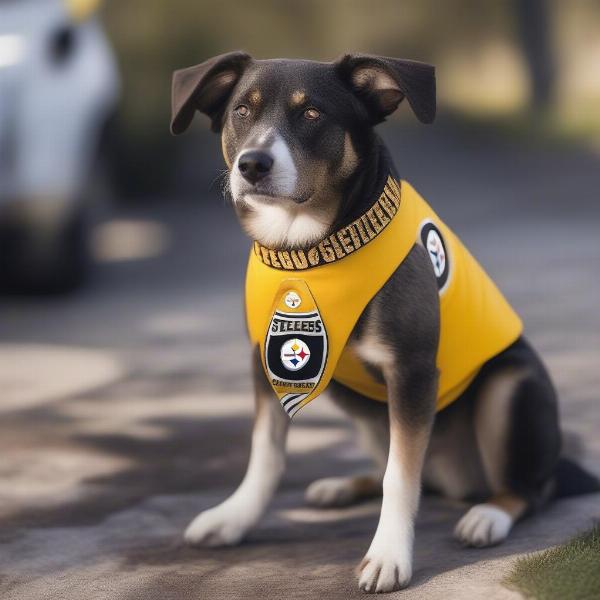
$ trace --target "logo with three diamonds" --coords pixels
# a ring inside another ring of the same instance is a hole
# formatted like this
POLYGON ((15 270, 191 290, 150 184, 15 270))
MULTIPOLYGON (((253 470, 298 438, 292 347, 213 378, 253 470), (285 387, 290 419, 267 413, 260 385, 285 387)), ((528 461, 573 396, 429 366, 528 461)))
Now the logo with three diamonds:
POLYGON ((427 220, 421 225, 420 236, 420 240, 423 246, 426 250, 430 259, 438 285, 438 290, 441 292, 448 280, 449 272, 449 257, 444 239, 440 231, 433 222, 427 220))
POLYGON ((443 245, 439 236, 435 230, 430 230, 427 237, 427 247, 436 277, 440 277, 444 273, 446 262, 446 257, 443 245))
POLYGON ((284 367, 291 371, 297 371, 303 368, 308 362, 310 358, 310 350, 307 344, 297 338, 288 339, 282 346, 281 351, 281 360, 284 367))

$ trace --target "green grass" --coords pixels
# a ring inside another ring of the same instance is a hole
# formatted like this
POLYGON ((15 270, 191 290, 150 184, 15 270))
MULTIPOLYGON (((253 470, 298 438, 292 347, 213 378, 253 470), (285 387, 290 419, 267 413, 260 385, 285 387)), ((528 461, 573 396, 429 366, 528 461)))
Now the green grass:
POLYGON ((507 587, 519 592, 527 598, 533 598, 537 600, 593 600, 600 599, 600 522, 590 530, 575 537, 562 545, 518 559, 512 570, 504 579, 502 583, 507 587))

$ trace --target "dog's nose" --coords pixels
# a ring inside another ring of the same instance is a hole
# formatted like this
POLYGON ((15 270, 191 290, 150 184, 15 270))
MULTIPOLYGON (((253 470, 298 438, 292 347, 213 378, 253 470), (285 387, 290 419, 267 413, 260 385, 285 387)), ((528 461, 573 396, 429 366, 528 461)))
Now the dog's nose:
POLYGON ((270 171, 274 162, 272 157, 265 152, 254 150, 245 152, 239 157, 238 164, 238 168, 245 179, 254 184, 266 176, 270 171))

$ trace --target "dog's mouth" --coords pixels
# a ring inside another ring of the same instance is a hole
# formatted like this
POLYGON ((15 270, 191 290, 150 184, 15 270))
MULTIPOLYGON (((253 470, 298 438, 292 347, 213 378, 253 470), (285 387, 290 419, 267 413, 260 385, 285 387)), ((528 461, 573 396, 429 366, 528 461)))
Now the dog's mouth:
POLYGON ((301 197, 277 194, 270 191, 256 190, 248 191, 240 195, 239 201, 251 207, 256 206, 286 205, 291 206, 300 205, 309 202, 312 196, 301 197))

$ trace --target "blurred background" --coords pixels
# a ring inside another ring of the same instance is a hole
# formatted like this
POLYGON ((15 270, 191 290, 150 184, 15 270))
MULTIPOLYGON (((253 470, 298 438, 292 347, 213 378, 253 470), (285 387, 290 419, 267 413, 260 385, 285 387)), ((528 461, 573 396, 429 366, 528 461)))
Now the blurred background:
MULTIPOLYGON (((284 56, 327 60, 349 51, 418 58, 437 65, 441 123, 453 123, 465 134, 475 131, 531 144, 572 144, 597 148, 600 129, 600 6, 589 0, 552 1, 546 0, 479 1, 473 0, 399 2, 380 0, 372 4, 354 0, 253 2, 251 8, 245 3, 133 0, 125 2, 90 0, 4 0, 1 5, 0 60, 1 73, 0 156, 3 266, 18 288, 42 291, 77 287, 91 271, 86 251, 93 233, 90 228, 110 205, 136 204, 205 194, 221 166, 217 145, 200 118, 193 135, 176 141, 168 133, 171 71, 239 47, 260 58, 284 56)), ((107 260, 101 242, 114 231, 104 229, 92 252, 92 260, 107 260)), ((413 123, 409 110, 401 110, 391 121, 413 123)))
MULTIPOLYGON (((244 473, 252 411, 247 345, 242 314, 242 288, 248 245, 216 183, 223 169, 219 140, 200 116, 185 137, 169 136, 171 72, 229 50, 244 49, 257 58, 296 57, 329 60, 352 50, 429 61, 437 66, 439 118, 432 126, 419 126, 405 105, 381 129, 402 176, 413 183, 488 269, 525 320, 526 329, 550 367, 562 397, 561 409, 567 431, 577 435, 588 468, 600 472, 597 395, 600 358, 600 235, 600 4, 592 0, 449 0, 331 0, 227 2, 204 0, 0 0, 0 457, 0 518, 9 533, 0 569, 16 598, 35 597, 50 584, 63 597, 92 597, 86 575, 109 578, 113 598, 151 584, 161 590, 181 584, 167 575, 175 566, 188 584, 202 575, 204 584, 221 593, 222 577, 206 575, 210 557, 177 547, 178 534, 195 512, 225 496, 244 473), (107 567, 106 554, 120 559, 107 567)), ((292 532, 268 521, 264 539, 290 537, 285 548, 267 544, 250 550, 266 561, 293 560, 295 539, 316 534, 291 507, 301 503, 302 487, 315 477, 351 471, 365 464, 346 422, 323 400, 297 417, 290 442, 292 470, 285 480, 277 516, 300 525, 292 532)), ((357 550, 367 544, 374 517, 353 523, 357 550)), ((273 593, 290 592, 304 573, 284 570, 287 580, 273 587, 273 593)), ((495 556, 534 548, 519 540, 495 556)), ((539 533, 536 544, 553 542, 539 533)), ((445 570, 433 565, 428 576, 445 570)), ((351 535, 339 524, 338 535, 351 535)))

